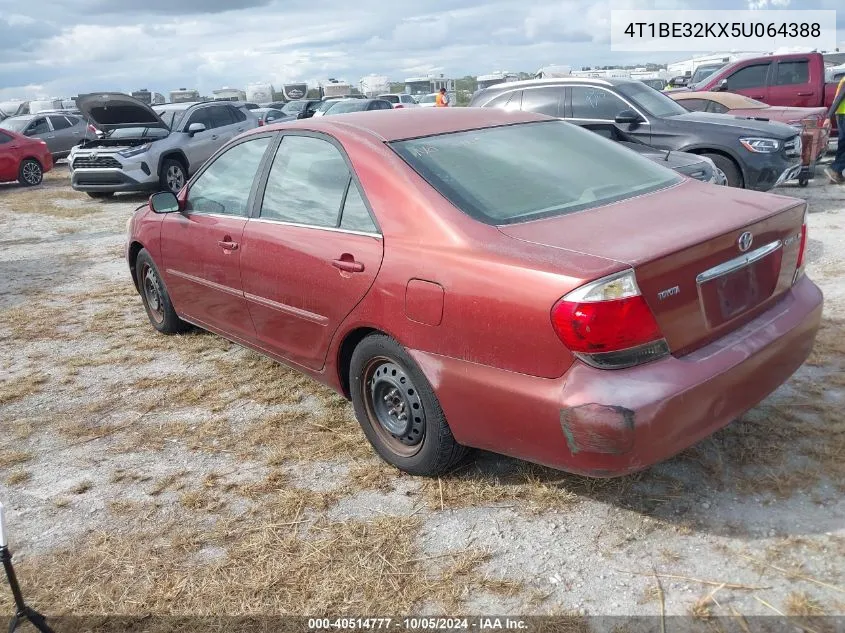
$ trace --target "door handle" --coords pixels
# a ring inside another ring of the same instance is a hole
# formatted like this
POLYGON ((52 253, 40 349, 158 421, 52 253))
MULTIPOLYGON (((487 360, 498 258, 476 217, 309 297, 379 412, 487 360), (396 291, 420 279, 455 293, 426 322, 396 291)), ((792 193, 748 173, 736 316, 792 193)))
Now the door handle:
POLYGON ((811 96, 814 94, 811 92, 798 92, 797 95, 800 96, 811 96))
POLYGON ((751 98, 758 99, 763 99, 764 97, 764 95, 752 95, 751 98))
POLYGON ((212 140, 216 140, 218 138, 218 134, 217 136, 216 134, 211 136, 212 140))
POLYGON ((333 260, 332 265, 342 271, 347 272, 363 272, 365 268, 364 264, 355 260, 350 254, 343 254, 340 259, 333 260))
POLYGON ((242 127, 237 129, 238 132, 242 132, 246 129, 242 127))
POLYGON ((228 240, 222 240, 217 242, 222 249, 226 251, 236 251, 239 247, 239 243, 228 240))

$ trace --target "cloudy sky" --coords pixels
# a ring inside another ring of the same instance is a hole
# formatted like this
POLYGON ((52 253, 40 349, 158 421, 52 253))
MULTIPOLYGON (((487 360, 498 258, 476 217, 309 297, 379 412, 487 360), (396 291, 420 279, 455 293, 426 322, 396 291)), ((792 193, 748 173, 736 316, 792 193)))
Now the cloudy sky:
MULTIPOLYGON (((690 9, 838 8, 842 0, 485 0, 239 0, 77 0, 65 3, 54 0, 0 0, 0 99, 63 96, 97 90, 129 91, 144 88, 165 93, 179 87, 197 88, 204 94, 223 86, 245 87, 250 82, 271 82, 277 87, 286 81, 317 81, 332 76, 355 82, 371 72, 397 80, 434 71, 451 76, 488 73, 495 70, 532 71, 547 64, 590 65, 683 59, 683 54, 656 54, 647 59, 610 51, 608 27, 611 8, 690 9)), ((838 41, 845 43, 845 10, 838 11, 838 41)))

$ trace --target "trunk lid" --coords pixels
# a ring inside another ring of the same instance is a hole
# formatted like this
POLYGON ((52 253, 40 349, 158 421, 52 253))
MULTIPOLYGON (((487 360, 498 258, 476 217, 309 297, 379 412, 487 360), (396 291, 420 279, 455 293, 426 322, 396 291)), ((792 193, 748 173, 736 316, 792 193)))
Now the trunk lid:
POLYGON ((634 269, 639 287, 674 355, 688 353, 736 329, 765 310, 791 287, 796 270, 806 203, 802 200, 686 181, 681 184, 662 191, 590 210, 536 221, 497 227, 501 232, 513 238, 550 247, 571 250, 616 261, 634 269), (740 237, 746 233, 751 233, 751 243, 740 246, 740 237))
POLYGON ((93 122, 105 132, 123 128, 160 128, 168 131, 170 129, 151 107, 132 97, 121 93, 92 93, 78 96, 76 100, 77 106, 85 118, 93 122))

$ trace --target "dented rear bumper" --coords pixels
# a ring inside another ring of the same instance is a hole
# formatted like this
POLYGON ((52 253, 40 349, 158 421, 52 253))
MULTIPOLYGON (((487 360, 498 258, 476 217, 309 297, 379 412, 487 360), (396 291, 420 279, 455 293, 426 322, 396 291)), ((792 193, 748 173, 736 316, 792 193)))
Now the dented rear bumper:
POLYGON ((732 333, 686 356, 665 358, 639 367, 621 370, 598 370, 577 362, 559 379, 539 378, 417 351, 412 353, 434 387, 457 442, 593 477, 619 476, 640 470, 673 456, 725 426, 769 395, 796 371, 810 354, 821 317, 823 299, 819 288, 804 275, 774 307, 732 333))

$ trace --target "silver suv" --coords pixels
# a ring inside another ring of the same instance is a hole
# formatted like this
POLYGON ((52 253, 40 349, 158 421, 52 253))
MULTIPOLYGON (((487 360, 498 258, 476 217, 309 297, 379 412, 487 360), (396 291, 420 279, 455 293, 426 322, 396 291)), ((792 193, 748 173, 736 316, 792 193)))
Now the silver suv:
POLYGON ((181 103, 150 106, 123 93, 97 93, 78 96, 76 102, 84 117, 103 131, 103 138, 86 141, 73 149, 68 158, 73 189, 86 192, 90 197, 105 198, 116 192, 159 190, 179 191, 188 179, 217 149, 240 133, 258 126, 258 118, 247 109, 228 102, 181 103))

